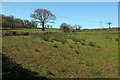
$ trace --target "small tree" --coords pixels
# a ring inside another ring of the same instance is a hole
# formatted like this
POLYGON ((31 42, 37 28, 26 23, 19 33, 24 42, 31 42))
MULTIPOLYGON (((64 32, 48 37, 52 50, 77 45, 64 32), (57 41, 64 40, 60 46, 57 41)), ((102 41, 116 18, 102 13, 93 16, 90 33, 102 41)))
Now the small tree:
POLYGON ((49 22, 53 23, 53 19, 54 21, 56 19, 55 15, 50 12, 49 10, 43 9, 36 9, 32 15, 31 13, 31 17, 35 19, 36 21, 41 23, 42 25, 42 31, 46 30, 45 29, 45 24, 49 22), (51 20, 52 20, 52 21, 51 22, 51 20))
POLYGON ((23 24, 23 20, 22 20, 18 18, 17 17, 14 21, 14 24, 15 28, 22 28, 23 24))
POLYGON ((60 29, 64 31, 65 32, 69 32, 70 28, 69 30, 69 25, 65 23, 63 23, 60 25, 60 29))
POLYGON ((63 23, 60 25, 60 29, 65 32, 75 32, 74 28, 72 28, 74 27, 69 24, 63 23))
POLYGON ((24 28, 29 28, 29 24, 30 24, 29 20, 23 20, 24 28))
POLYGON ((110 25, 113 23, 109 22, 107 23, 109 26, 109 28, 111 28, 110 25))
POLYGON ((77 30, 81 30, 82 26, 78 25, 74 25, 74 28, 77 30))
POLYGON ((31 27, 33 28, 37 28, 37 24, 36 21, 33 20, 29 23, 31 23, 31 27))
POLYGON ((9 23, 9 27, 14 28, 15 28, 14 23, 14 17, 12 16, 5 16, 6 21, 9 23))

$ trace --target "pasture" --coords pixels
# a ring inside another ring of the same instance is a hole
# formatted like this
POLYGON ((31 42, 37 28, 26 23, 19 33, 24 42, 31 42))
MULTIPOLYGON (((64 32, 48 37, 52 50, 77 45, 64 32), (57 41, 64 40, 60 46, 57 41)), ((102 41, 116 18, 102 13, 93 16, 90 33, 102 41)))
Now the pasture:
MULTIPOLYGON (((73 32, 66 33, 62 32, 59 30, 50 30, 54 32, 59 32, 61 33, 51 34, 32 35, 22 36, 8 36, 2 37, 2 46, 4 54, 10 60, 12 60, 15 64, 19 64, 23 69, 26 69, 36 73, 35 76, 41 76, 47 78, 118 78, 118 32, 117 30, 99 31, 85 31, 77 32, 71 33, 73 32)), ((12 68, 10 72, 5 72, 5 69, 9 69, 7 68, 12 64, 4 64, 7 63, 3 61, 3 66, 8 66, 5 68, 3 68, 3 77, 10 77, 10 74, 11 76, 13 71, 14 73, 15 68, 12 68)), ((17 30, 15 31, 35 32, 39 32, 39 30, 31 29, 29 30, 17 30)), ((6 31, 8 30, 3 30, 6 31)))

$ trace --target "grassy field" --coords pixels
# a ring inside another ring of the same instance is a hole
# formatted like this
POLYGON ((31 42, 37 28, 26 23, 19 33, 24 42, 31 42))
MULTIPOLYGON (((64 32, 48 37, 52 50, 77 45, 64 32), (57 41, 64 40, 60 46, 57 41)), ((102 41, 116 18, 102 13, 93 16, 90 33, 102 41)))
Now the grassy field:
MULTIPOLYGON (((3 30, 2 32, 14 31, 19 32, 32 32, 30 33, 42 32, 42 29, 35 29, 29 28, 31 29, 25 28, 27 29, 22 28, 24 29, 21 28, 20 29, 16 29, 12 30, 14 29, 10 30, 3 30)), ((53 29, 49 28, 51 29, 45 29, 45 32, 61 32, 61 30, 57 29, 53 29)))
MULTIPOLYGON (((118 33, 116 30, 110 31, 86 31, 71 33, 64 33, 59 30, 54 30, 62 33, 50 34, 33 35, 25 36, 7 36, 2 38, 3 42, 2 44, 4 55, 17 64, 18 64, 24 69, 25 69, 38 73, 34 75, 36 76, 40 76, 48 78, 118 78, 118 33)), ((4 70, 8 68, 4 68, 3 71, 3 76, 11 77, 10 76, 9 74, 4 73, 4 70)), ((29 32, 36 32, 36 30, 30 28, 29 32)), ((19 31, 27 31, 25 30, 16 30, 19 31)), ((6 65, 9 67, 11 64, 6 65)), ((3 67, 5 64, 4 63, 3 61, 3 67)))

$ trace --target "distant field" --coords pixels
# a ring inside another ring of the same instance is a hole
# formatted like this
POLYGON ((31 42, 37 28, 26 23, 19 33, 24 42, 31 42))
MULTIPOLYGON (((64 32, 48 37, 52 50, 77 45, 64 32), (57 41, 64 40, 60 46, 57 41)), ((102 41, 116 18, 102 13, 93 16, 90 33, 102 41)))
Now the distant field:
MULTIPOLYGON (((3 32, 13 31, 22 32, 32 32, 33 33, 38 32, 42 32, 42 29, 16 29, 12 30, 3 30, 3 32)), ((50 32, 61 32, 61 30, 57 29, 45 29, 45 32, 49 31, 50 32)))
MULTIPOLYGON (((113 31, 108 30, 110 31, 86 31, 71 33, 62 33, 64 32, 53 34, 43 34, 39 35, 19 36, 7 36, 2 38, 3 42, 2 47, 3 45, 3 51, 5 56, 12 59, 16 64, 20 64, 22 68, 38 73, 34 75, 37 76, 41 76, 49 78, 118 78, 118 34, 117 30, 111 30, 113 31)), ((5 70, 11 66, 11 64, 4 64, 6 62, 3 62, 3 67, 4 66, 8 65, 7 66, 6 68, 3 68, 3 76, 7 76, 7 77, 11 76, 9 74, 13 74, 11 70, 7 75, 5 70)), ((23 31, 34 32, 38 32, 41 30, 37 29, 27 29, 23 30, 14 30, 16 31, 20 31, 25 32, 23 31)), ((59 32, 61 31, 56 29, 54 30, 47 30, 49 31, 55 31, 59 32)), ((15 69, 16 68, 11 69, 14 71, 15 69)), ((14 76, 14 75, 15 74, 11 75, 14 76)))

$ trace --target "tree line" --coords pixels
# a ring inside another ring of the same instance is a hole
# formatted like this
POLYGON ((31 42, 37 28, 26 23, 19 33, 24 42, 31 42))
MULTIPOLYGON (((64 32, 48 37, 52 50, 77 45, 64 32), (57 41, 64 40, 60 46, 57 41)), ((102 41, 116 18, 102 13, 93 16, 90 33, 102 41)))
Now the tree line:
MULTIPOLYGON (((40 8, 41 9, 37 9, 32 13, 34 14, 30 14, 30 17, 34 19, 30 21, 29 20, 25 20, 24 18, 24 20, 19 18, 15 18, 14 16, 6 16, 2 14, 0 14, 0 17, 2 17, 2 26, 3 30, 5 28, 13 28, 11 29, 20 28, 37 28, 37 24, 41 23, 40 24, 43 32, 45 31, 45 28, 52 28, 52 25, 48 25, 47 23, 54 23, 54 21, 56 18, 56 16, 50 11, 49 10, 40 8)), ((70 26, 72 25, 65 23, 63 23, 60 25, 60 29, 64 31, 65 32, 69 32, 80 31, 82 26, 75 24, 77 25, 70 26)), ((110 22, 107 23, 109 26, 110 29, 112 27, 109 25, 113 24, 110 22)), ((102 22, 99 23, 102 25, 102 22)))
MULTIPOLYGON (((9 28, 13 29, 18 28, 37 28, 37 24, 41 23, 40 24, 42 28, 43 33, 45 30, 45 28, 52 28, 52 25, 48 25, 48 23, 54 23, 54 21, 56 18, 56 16, 52 13, 51 12, 51 11, 45 9, 39 8, 41 9, 36 9, 33 14, 30 15, 31 19, 32 18, 34 19, 31 21, 27 20, 23 19, 25 20, 18 18, 13 17, 15 16, 7 16, 3 14, 0 14, 0 17, 2 17, 2 28, 4 29, 5 28, 9 28)), ((76 30, 80 30, 82 26, 78 25, 71 26, 71 25, 66 23, 62 23, 60 26, 60 29, 65 32, 75 32, 76 30)))
POLYGON ((2 27, 3 29, 7 28, 11 29, 20 28, 37 28, 37 23, 36 22, 32 20, 32 21, 27 20, 23 19, 25 20, 18 18, 13 17, 15 16, 7 16, 3 14, 0 14, 0 16, 2 19, 2 27))

